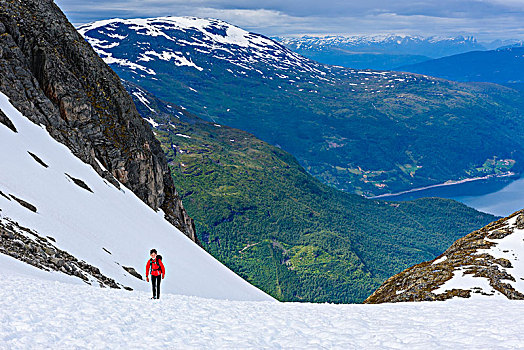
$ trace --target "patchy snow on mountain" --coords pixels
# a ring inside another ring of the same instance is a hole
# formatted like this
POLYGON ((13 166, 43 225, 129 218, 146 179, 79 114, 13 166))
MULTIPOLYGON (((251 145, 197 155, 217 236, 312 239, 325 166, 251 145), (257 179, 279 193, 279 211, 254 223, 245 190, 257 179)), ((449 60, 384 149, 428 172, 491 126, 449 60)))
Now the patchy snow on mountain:
POLYGON ((149 300, 150 292, 94 288, 89 286, 70 284, 75 280, 52 281, 56 276, 29 266, 9 257, 0 256, 0 309, 0 349, 103 349, 107 348, 128 349, 162 348, 171 349, 485 349, 517 349, 524 344, 523 322, 524 303, 505 300, 452 300, 440 303, 429 302, 373 305, 347 305, 216 300, 171 294, 169 289, 157 300, 149 300))
POLYGON ((524 209, 507 217, 494 222, 479 230, 473 232, 455 242, 439 257, 433 260, 416 265, 390 278, 368 298, 365 302, 376 303, 409 301, 444 300, 458 297, 480 299, 509 299, 524 300, 524 209))
MULTIPOLYGON (((295 53, 274 41, 261 35, 249 32, 220 20, 191 17, 161 17, 144 19, 115 19, 99 21, 81 26, 77 29, 94 48, 99 55, 109 64, 115 64, 133 69, 139 69, 158 60, 162 60, 171 62, 178 66, 185 66, 202 71, 208 67, 205 61, 197 62, 192 58, 198 54, 209 55, 217 59, 224 60, 244 70, 257 70, 251 66, 255 62, 261 63, 280 69, 288 69, 292 66, 304 71, 319 73, 318 64, 295 53), (122 51, 120 46, 123 42, 129 44, 133 39, 138 43, 133 43, 137 52, 122 51), (130 66, 129 61, 136 63, 141 62, 138 66, 130 66)), ((155 68, 148 68, 147 72, 152 75, 155 68)))
MULTIPOLYGON (((106 63, 110 65, 124 79, 146 86, 150 84, 159 85, 157 78, 164 83, 173 81, 173 89, 178 89, 177 82, 183 81, 191 92, 198 92, 205 96, 209 80, 217 79, 225 84, 229 84, 238 79, 243 81, 252 80, 257 84, 270 84, 276 88, 303 94, 319 93, 317 89, 310 89, 306 84, 317 87, 336 84, 342 86, 349 83, 357 85, 351 92, 370 92, 377 93, 394 88, 400 83, 405 84, 430 79, 405 73, 350 69, 338 66, 331 66, 316 62, 292 51, 280 43, 261 35, 249 32, 220 20, 191 17, 160 17, 144 19, 115 19, 100 21, 80 26, 78 30, 106 63)), ((183 98, 185 92, 180 92, 183 98)))
POLYGON ((100 269, 102 274, 115 280, 119 285, 147 291, 150 287, 145 281, 131 275, 124 267, 132 267, 143 276, 150 249, 156 247, 163 256, 166 269, 165 289, 175 293, 223 299, 246 300, 272 300, 267 295, 243 280, 212 257, 164 219, 164 214, 160 211, 156 212, 139 199, 134 193, 121 184, 119 189, 99 176, 93 168, 74 156, 66 146, 54 140, 44 128, 33 123, 16 110, 4 94, 0 92, 0 109, 12 124, 14 129, 0 123, 0 226, 16 224, 27 229, 19 229, 20 233, 36 243, 37 238, 48 237, 56 247, 100 269))
MULTIPOLYGON (((513 216, 506 221, 503 226, 497 228, 496 231, 508 234, 494 235, 488 236, 483 239, 493 245, 489 248, 476 250, 475 255, 481 257, 485 255, 492 257, 494 262, 498 262, 499 266, 505 273, 504 283, 508 284, 517 292, 524 296, 524 221, 522 218, 517 225, 517 220, 520 216, 513 216)), ((435 291, 436 294, 455 289, 461 289, 470 290, 480 295, 504 295, 489 284, 490 280, 489 276, 475 276, 467 271, 472 269, 471 264, 454 270, 454 276, 435 291)))

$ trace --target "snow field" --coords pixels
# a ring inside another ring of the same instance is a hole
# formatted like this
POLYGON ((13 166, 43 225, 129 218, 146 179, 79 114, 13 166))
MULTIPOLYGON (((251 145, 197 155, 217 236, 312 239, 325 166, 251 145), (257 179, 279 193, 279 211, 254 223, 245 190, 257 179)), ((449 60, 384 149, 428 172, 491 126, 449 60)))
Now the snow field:
POLYGON ((310 304, 217 300, 163 293, 160 300, 150 300, 150 292, 105 289, 42 279, 43 275, 51 275, 4 256, 0 269, 0 349, 144 349, 153 347, 171 349, 518 349, 524 344, 523 320, 524 302, 482 298, 470 300, 458 299, 445 302, 434 302, 364 305, 310 304), (24 265, 23 272, 19 272, 19 265, 24 265))

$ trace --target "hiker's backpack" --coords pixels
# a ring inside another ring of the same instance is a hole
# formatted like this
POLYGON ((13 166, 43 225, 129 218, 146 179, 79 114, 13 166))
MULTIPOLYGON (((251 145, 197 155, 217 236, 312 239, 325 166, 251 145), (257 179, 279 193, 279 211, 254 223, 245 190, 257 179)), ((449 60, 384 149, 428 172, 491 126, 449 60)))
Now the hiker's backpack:
MULTIPOLYGON (((158 272, 162 273, 162 271, 161 267, 159 263, 155 263, 155 264, 157 267, 158 268, 153 268, 153 260, 151 257, 150 262, 150 274, 153 275, 153 271, 160 271, 158 272)), ((160 260, 160 261, 162 260, 162 256, 161 255, 157 255, 156 259, 157 261, 160 260)))

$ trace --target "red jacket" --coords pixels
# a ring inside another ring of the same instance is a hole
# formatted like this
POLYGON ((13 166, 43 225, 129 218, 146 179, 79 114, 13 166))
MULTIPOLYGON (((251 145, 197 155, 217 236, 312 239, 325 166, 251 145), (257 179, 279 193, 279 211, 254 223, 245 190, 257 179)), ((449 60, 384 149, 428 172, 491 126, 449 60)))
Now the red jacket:
POLYGON ((165 269, 163 264, 161 260, 159 259, 154 259, 156 260, 149 259, 146 265, 146 279, 149 275, 151 269, 151 275, 154 276, 159 276, 161 273, 163 279, 165 275, 165 269))

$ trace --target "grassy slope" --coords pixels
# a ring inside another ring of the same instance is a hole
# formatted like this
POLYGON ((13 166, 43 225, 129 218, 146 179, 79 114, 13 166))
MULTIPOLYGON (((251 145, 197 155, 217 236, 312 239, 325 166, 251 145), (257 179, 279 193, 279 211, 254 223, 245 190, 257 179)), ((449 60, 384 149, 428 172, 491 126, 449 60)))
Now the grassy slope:
POLYGON ((177 112, 175 117, 152 115, 160 122, 172 124, 155 129, 168 157, 177 188, 189 213, 195 220, 199 237, 206 249, 226 265, 250 282, 279 299, 288 301, 343 302, 361 302, 388 277, 411 265, 434 257, 442 252, 453 241, 476 228, 490 222, 493 218, 451 200, 427 199, 404 203, 369 200, 339 191, 321 183, 306 172, 291 155, 242 131, 201 121, 185 113, 177 112))

